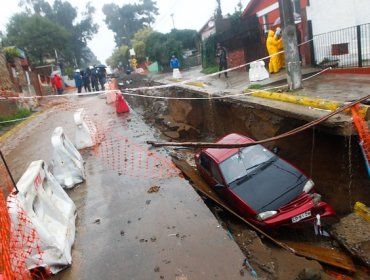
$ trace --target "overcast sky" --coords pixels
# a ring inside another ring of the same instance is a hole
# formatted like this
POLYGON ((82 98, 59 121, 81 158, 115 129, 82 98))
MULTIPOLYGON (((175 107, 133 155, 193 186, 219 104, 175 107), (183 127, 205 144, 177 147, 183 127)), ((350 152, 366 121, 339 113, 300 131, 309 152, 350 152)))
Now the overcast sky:
MULTIPOLYGON (((172 29, 174 24, 176 29, 192 29, 199 30, 213 14, 217 4, 216 0, 156 0, 159 13, 153 26, 154 29, 163 33, 167 33, 172 29), (171 15, 173 13, 173 22, 171 15)), ((95 19, 99 26, 99 31, 88 45, 102 63, 110 56, 115 46, 113 34, 106 26, 103 20, 104 16, 102 9, 103 5, 109 3, 115 3, 120 6, 124 4, 138 2, 133 0, 89 0, 96 9, 95 19)), ((20 2, 16 0, 2 1, 0 11, 0 29, 3 33, 10 17, 14 14, 21 11, 17 3, 20 2)), ((233 13, 239 1, 240 0, 221 0, 221 6, 223 14, 233 13)), ((79 12, 82 12, 88 0, 69 0, 72 4, 72 6, 77 7, 79 12)), ((244 9, 250 0, 241 0, 244 9)), ((49 0, 49 4, 54 1, 49 0)))

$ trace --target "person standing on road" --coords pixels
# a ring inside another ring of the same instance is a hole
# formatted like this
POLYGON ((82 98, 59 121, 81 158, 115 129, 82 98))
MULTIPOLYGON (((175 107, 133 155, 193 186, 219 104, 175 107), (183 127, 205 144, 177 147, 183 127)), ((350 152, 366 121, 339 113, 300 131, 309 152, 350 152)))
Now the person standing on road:
POLYGON ((85 88, 85 92, 91 92, 90 79, 90 69, 88 68, 86 68, 82 75, 84 90, 85 88))
POLYGON ((80 72, 80 70, 78 69, 75 70, 74 78, 75 82, 75 86, 77 87, 78 91, 78 93, 81 93, 82 88, 83 84, 83 82, 80 72))
MULTIPOLYGON (((228 53, 225 47, 222 46, 221 43, 217 43, 216 56, 217 57, 219 58, 219 71, 226 70, 228 69, 228 61, 227 63, 228 57, 228 53)), ((224 72, 226 79, 228 76, 228 75, 226 71, 224 72)), ((221 73, 219 73, 219 78, 221 75, 221 73)))
POLYGON ((106 69, 102 67, 98 67, 97 75, 98 79, 99 82, 102 90, 105 90, 105 86, 104 85, 106 82, 106 69))
POLYGON ((96 68, 95 68, 92 66, 88 67, 90 68, 91 76, 91 82, 93 91, 99 91, 98 79, 97 72, 96 68))
POLYGON ((52 80, 57 92, 59 95, 62 94, 64 89, 63 88, 63 81, 61 77, 57 74, 54 75, 52 80))
POLYGON ((180 67, 180 63, 178 59, 175 55, 172 55, 170 62, 170 66, 173 71, 173 78, 181 78, 181 74, 179 69, 180 67))

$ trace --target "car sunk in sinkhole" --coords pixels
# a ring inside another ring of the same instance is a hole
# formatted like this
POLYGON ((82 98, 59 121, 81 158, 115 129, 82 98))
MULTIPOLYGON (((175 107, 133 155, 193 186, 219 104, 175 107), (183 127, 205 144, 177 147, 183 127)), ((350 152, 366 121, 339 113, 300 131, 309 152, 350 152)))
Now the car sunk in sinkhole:
MULTIPOLYGON (((297 168, 263 146, 258 144, 241 148, 205 148, 195 155, 195 160, 198 170, 202 176, 224 201, 251 223, 261 228, 268 229, 273 229, 284 226, 296 226, 315 221, 320 214, 320 219, 336 216, 334 210, 328 203, 321 201, 321 195, 314 192, 314 182, 297 168)), ((222 144, 242 144, 254 142, 254 140, 242 135, 233 133, 225 136, 215 143, 222 144)))

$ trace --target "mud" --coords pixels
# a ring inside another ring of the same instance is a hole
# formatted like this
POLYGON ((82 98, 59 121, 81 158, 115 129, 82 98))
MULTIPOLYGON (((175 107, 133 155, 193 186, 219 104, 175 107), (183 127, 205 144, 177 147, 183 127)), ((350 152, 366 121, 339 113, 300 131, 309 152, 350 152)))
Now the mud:
MULTIPOLYGON (((231 99, 223 100, 164 100, 156 101, 146 98, 127 98, 133 106, 143 113, 148 121, 160 127, 164 137, 171 141, 211 141, 228 133, 235 132, 241 133, 258 140, 269 138, 291 130, 307 123, 276 112, 249 102, 231 99)), ((316 190, 323 195, 323 199, 331 204, 339 214, 349 213, 357 200, 370 205, 370 191, 366 169, 356 135, 347 137, 331 134, 322 126, 318 126, 313 129, 303 131, 287 138, 267 143, 267 148, 280 147, 280 156, 291 162, 311 177, 314 181, 316 190)), ((174 89, 150 93, 156 95, 190 97, 198 96, 204 98, 204 94, 188 89, 174 89)))
POLYGON ((353 213, 342 218, 339 223, 334 225, 332 232, 333 236, 344 246, 344 248, 354 256, 355 256, 363 263, 370 268, 370 222, 359 216, 353 213))

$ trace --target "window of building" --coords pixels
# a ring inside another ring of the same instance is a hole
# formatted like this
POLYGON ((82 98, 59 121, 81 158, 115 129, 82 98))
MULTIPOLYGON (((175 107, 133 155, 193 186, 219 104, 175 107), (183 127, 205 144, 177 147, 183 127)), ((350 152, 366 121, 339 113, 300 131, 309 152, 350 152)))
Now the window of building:
POLYGON ((268 14, 266 14, 262 16, 263 24, 263 29, 265 33, 267 33, 269 29, 268 22, 268 14))
POLYGON ((301 14, 301 7, 300 0, 292 0, 293 8, 293 12, 297 14, 301 14))

